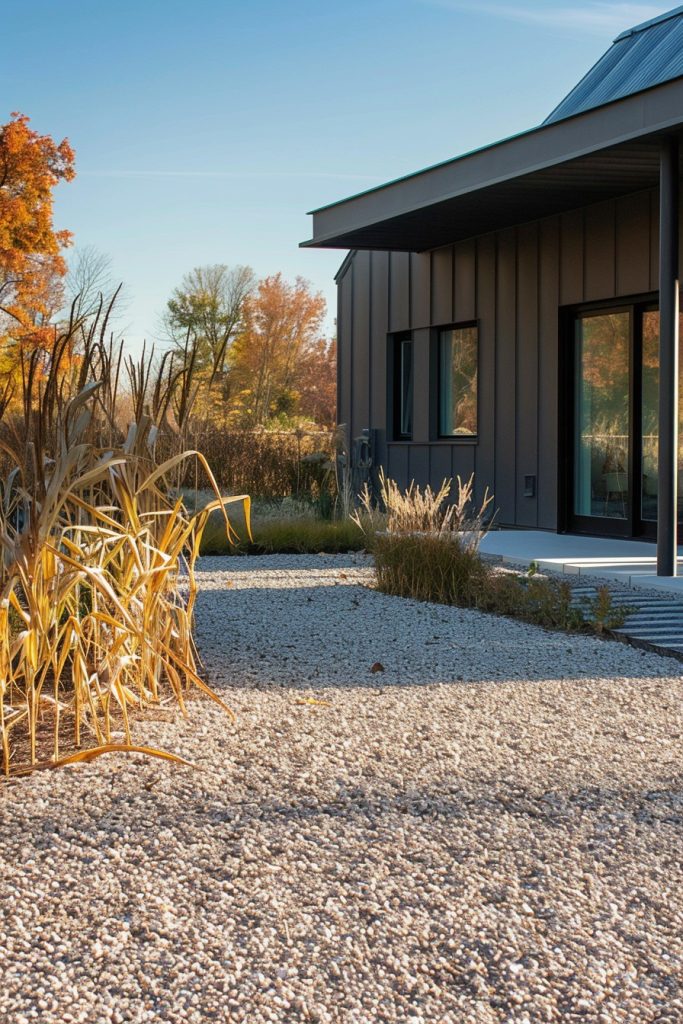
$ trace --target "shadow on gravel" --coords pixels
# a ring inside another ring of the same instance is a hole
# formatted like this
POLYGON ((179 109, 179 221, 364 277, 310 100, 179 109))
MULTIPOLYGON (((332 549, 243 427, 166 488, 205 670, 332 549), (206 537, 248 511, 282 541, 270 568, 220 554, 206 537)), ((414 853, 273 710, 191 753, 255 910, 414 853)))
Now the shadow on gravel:
POLYGON ((296 690, 311 693, 337 688, 366 690, 374 695, 388 688, 436 684, 463 685, 470 683, 557 683, 599 685, 602 681, 681 678, 679 662, 608 639, 547 631, 536 626, 476 611, 387 596, 369 587, 369 574, 359 581, 356 573, 370 564, 362 555, 330 557, 317 556, 205 557, 199 561, 199 591, 196 613, 196 638, 208 682, 222 690, 296 690))
POLYGON ((349 554, 289 555, 273 555, 269 554, 257 555, 204 555, 199 558, 196 565, 197 574, 217 572, 235 574, 248 574, 265 573, 270 574, 287 572, 301 575, 313 571, 323 572, 330 575, 350 569, 372 569, 372 560, 370 556, 358 552, 349 554), (327 559, 334 559, 334 565, 325 564, 327 559))
MULTIPOLYGON (((259 832, 267 829, 328 819, 339 821, 339 836, 344 836, 343 822, 366 825, 370 831, 393 827, 401 817, 425 822, 448 819, 454 823, 454 830, 440 835, 449 843, 450 854, 460 863, 481 853, 467 840, 458 854, 457 840, 477 832, 482 822, 486 822, 486 837, 481 842, 491 853, 497 848, 515 852, 509 826, 515 818, 523 825, 524 844, 531 842, 527 822, 537 831, 537 841, 542 843, 544 828, 567 830, 578 847, 600 857, 600 851, 623 855, 625 828, 630 822, 637 830, 666 828, 669 836, 683 834, 683 776, 671 787, 655 789, 622 789, 594 786, 552 789, 539 794, 501 784, 501 779, 482 780, 473 788, 461 789, 449 783, 434 787, 387 792, 350 784, 339 788, 338 795, 329 800, 296 793, 237 797, 207 793, 201 786, 195 793, 189 786, 181 816, 175 803, 172 815, 166 812, 163 793, 150 791, 149 786, 137 788, 132 778, 127 792, 112 792, 86 814, 78 813, 66 829, 48 810, 43 817, 38 813, 30 844, 35 849, 51 849, 55 833, 78 834, 84 859, 88 862, 94 839, 103 851, 123 841, 137 843, 153 860, 159 827, 172 832, 181 847, 201 828, 230 845, 245 828, 256 827, 259 832)), ((308 842, 329 844, 330 833, 313 831, 308 836, 308 842)))

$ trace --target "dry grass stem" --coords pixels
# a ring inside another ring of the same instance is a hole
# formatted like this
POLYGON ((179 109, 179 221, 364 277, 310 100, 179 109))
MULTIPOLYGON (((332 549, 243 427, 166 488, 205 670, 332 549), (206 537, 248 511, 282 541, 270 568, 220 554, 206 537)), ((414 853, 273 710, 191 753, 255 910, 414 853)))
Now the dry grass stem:
POLYGON ((160 461, 157 456, 158 437, 181 434, 169 415, 178 386, 191 392, 191 381, 179 380, 168 358, 155 367, 153 352, 126 367, 133 418, 123 430, 118 408, 122 362, 120 352, 103 341, 107 318, 94 320, 79 340, 79 324, 70 323, 55 339, 51 352, 36 351, 22 361, 21 405, 3 419, 0 443, 7 469, 0 481, 0 734, 3 773, 71 763, 113 750, 133 749, 131 714, 171 696, 184 713, 188 688, 195 687, 229 710, 200 678, 192 633, 195 594, 194 566, 205 525, 212 510, 221 509, 227 536, 234 535, 224 507, 229 500, 242 503, 249 533, 249 498, 223 499, 203 454, 179 450, 160 461), (191 461, 199 464, 217 499, 193 515, 169 493, 179 469, 191 461), (114 734, 123 732, 125 743, 113 743, 114 734))
POLYGON ((478 507, 474 505, 474 474, 465 482, 457 475, 457 492, 452 499, 452 479, 445 479, 437 492, 428 485, 423 489, 413 480, 405 491, 380 468, 378 478, 380 499, 376 502, 369 486, 365 485, 359 496, 360 506, 352 514, 353 521, 366 533, 385 531, 390 534, 426 534, 433 537, 458 536, 461 545, 476 551, 490 524, 490 507, 494 501, 487 488, 478 507))

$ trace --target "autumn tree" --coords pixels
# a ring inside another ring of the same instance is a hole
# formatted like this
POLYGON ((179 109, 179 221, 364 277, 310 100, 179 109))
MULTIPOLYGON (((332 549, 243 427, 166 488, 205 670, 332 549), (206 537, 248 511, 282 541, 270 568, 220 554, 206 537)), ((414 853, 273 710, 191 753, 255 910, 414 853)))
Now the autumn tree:
POLYGON ((68 181, 74 178, 74 154, 67 140, 57 143, 48 135, 42 135, 29 128, 29 117, 14 112, 10 121, 0 127, 0 335, 5 363, 16 357, 16 347, 20 345, 39 345, 44 339, 48 322, 61 306, 63 298, 62 280, 67 269, 61 252, 71 241, 70 231, 55 231, 53 220, 53 190, 60 181, 68 181))
POLYGON ((255 286, 255 277, 251 268, 246 266, 230 267, 220 264, 197 267, 185 275, 169 300, 163 320, 166 335, 178 352, 183 353, 189 333, 196 346, 198 371, 208 371, 211 379, 227 374, 230 346, 242 326, 245 303, 255 286))
POLYGON ((309 419, 322 426, 333 427, 336 421, 337 379, 337 340, 320 338, 303 353, 297 376, 297 388, 299 393, 298 412, 301 417, 309 419))
POLYGON ((322 336, 322 327, 326 306, 321 294, 313 294, 308 283, 300 277, 291 285, 278 274, 263 279, 244 304, 244 326, 233 345, 231 355, 231 371, 233 378, 233 391, 238 407, 238 415, 243 425, 251 427, 264 424, 273 417, 299 415, 302 393, 310 388, 310 374, 314 373, 326 351, 322 336))

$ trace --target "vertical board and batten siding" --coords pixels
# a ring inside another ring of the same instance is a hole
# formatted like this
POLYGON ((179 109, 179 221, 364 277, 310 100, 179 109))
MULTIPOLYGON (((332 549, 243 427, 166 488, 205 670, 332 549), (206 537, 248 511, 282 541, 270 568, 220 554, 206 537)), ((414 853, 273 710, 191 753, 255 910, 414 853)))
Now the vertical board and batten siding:
MULTIPOLYGON (((653 291, 658 290, 659 286, 659 191, 650 193, 650 289, 653 291)), ((683 232, 680 239, 683 243, 683 232)))
POLYGON ((371 257, 368 251, 357 253, 353 261, 352 288, 353 292, 352 311, 352 373, 353 385, 351 393, 351 422, 354 426, 354 436, 363 429, 370 426, 371 411, 370 406, 370 299, 371 277, 371 257))
POLYGON ((583 274, 583 301, 598 301, 615 295, 616 263, 615 237, 616 233, 616 205, 614 201, 597 204, 585 213, 584 220, 583 274))
POLYGON ((479 498, 487 485, 495 494, 499 525, 556 529, 558 524, 558 479, 559 315, 561 307, 657 291, 658 193, 644 192, 482 236, 426 253, 356 253, 339 280, 339 417, 354 438, 367 426, 373 430, 376 460, 404 487, 412 479, 438 486, 444 477, 474 473, 479 498), (437 328, 477 320, 479 328, 479 402, 477 442, 436 439, 436 366, 434 347, 437 328), (415 385, 413 442, 392 442, 388 420, 387 354, 390 335, 411 330, 414 344, 415 385), (536 477, 535 496, 525 496, 524 477, 536 477))
POLYGON ((651 290, 649 253, 651 229, 650 220, 651 198, 650 193, 640 193, 617 200, 616 206, 615 263, 615 290, 617 295, 624 296, 646 293, 651 290), (647 258, 634 260, 629 254, 643 251, 644 245, 647 258))
POLYGON ((371 422, 365 425, 369 427, 381 424, 381 429, 377 430, 374 457, 380 465, 386 463, 387 453, 386 445, 387 435, 386 427, 388 411, 388 382, 387 378, 389 317, 389 254, 385 252, 372 252, 371 257, 371 286, 370 303, 371 311, 369 347, 370 351, 370 376, 371 422))
POLYGON ((539 259, 538 249, 539 223, 519 227, 517 234, 517 289, 516 372, 516 459, 517 481, 515 522, 520 526, 536 528, 538 523, 537 495, 525 496, 524 480, 527 475, 538 479, 538 411, 539 391, 538 364, 538 281, 539 259))
POLYGON ((481 501, 488 486, 490 493, 494 492, 497 458, 495 442, 500 410, 496 407, 496 336, 497 326, 496 281, 497 241, 495 235, 487 235, 477 241, 475 252, 476 260, 475 314, 479 327, 478 412, 478 438, 474 468, 477 500, 481 501))
POLYGON ((452 318, 453 304, 453 247, 435 250, 431 255, 431 313, 430 317, 431 323, 446 323, 452 318))
POLYGON ((389 255, 389 331, 393 333, 407 331, 411 328, 410 305, 410 253, 392 252, 389 255))
POLYGON ((538 428, 537 527, 543 529, 555 529, 557 525, 558 466, 558 448, 557 441, 559 433, 558 408, 559 357, 558 338, 558 311, 560 303, 560 225, 558 217, 539 223, 538 280, 539 316, 537 385, 538 391, 538 428))
MULTIPOLYGON (((510 229, 497 235, 496 296, 495 377, 495 400, 496 414, 495 439, 496 461, 493 488, 495 502, 506 522, 514 521, 516 502, 516 357, 517 257, 516 230, 510 229)), ((486 408, 480 414, 486 417, 486 408)))
POLYGON ((350 433, 353 429, 351 413, 352 379, 352 360, 354 341, 356 345, 362 344, 362 339, 354 339, 352 316, 353 292, 353 259, 346 266, 341 276, 337 278, 338 296, 338 321, 337 325, 338 343, 338 381, 340 390, 337 401, 337 410, 338 422, 345 425, 350 433))

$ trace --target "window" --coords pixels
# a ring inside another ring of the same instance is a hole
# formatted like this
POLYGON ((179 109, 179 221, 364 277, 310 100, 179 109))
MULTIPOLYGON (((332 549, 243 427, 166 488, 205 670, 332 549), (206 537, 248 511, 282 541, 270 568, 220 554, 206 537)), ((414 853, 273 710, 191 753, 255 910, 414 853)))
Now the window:
POLYGON ((394 339, 393 363, 394 385, 394 438, 412 440, 413 400, 413 345, 412 340, 408 335, 394 339))
POLYGON ((438 341, 439 403, 438 415, 439 437, 470 437, 477 435, 478 330, 474 324, 440 331, 438 341))

